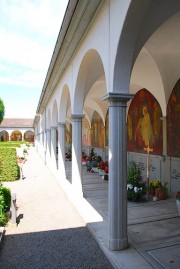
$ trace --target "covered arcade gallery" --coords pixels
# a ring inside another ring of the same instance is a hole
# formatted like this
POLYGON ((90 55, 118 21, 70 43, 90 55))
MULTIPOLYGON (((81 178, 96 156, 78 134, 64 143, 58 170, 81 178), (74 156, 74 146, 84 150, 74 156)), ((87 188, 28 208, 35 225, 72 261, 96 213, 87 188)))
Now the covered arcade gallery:
POLYGON ((65 153, 69 147, 72 151, 72 177, 71 192, 79 199, 83 199, 82 186, 82 151, 88 152, 90 148, 94 147, 96 152, 109 162, 108 205, 108 247, 112 250, 122 250, 128 246, 127 227, 127 162, 133 159, 141 167, 142 175, 146 178, 146 160, 147 154, 144 149, 148 144, 152 149, 150 171, 152 179, 159 178, 169 182, 169 190, 173 192, 180 188, 180 151, 178 146, 180 141, 180 92, 180 38, 179 34, 180 22, 180 2, 175 0, 154 1, 150 0, 136 1, 137 0, 125 1, 120 0, 112 1, 86 1, 70 0, 66 11, 41 94, 37 110, 38 114, 34 120, 36 148, 43 157, 45 162, 58 177, 59 183, 66 182, 65 153))

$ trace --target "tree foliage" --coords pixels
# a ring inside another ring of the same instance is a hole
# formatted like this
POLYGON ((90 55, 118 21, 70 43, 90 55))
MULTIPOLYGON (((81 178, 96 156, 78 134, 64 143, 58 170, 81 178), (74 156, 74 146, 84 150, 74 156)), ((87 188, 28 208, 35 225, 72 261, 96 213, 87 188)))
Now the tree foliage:
POLYGON ((0 97, 0 125, 2 121, 3 121, 5 113, 5 107, 2 99, 0 97))

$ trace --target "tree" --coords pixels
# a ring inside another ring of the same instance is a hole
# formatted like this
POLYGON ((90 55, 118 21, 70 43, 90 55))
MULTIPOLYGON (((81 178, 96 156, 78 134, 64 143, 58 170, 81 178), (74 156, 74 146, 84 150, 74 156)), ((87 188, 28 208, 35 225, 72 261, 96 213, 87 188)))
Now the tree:
POLYGON ((3 121, 5 113, 5 107, 2 99, 0 97, 0 125, 2 121, 3 121))

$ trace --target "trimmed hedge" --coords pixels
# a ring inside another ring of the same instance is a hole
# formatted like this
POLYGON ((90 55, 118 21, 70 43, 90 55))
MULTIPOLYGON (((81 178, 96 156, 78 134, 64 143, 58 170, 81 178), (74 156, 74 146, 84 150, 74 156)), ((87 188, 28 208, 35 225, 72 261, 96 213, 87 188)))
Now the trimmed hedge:
POLYGON ((0 226, 4 226, 7 223, 8 219, 8 215, 5 213, 7 213, 9 209, 10 211, 11 201, 11 193, 9 188, 3 187, 0 183, 0 226))
POLYGON ((0 147, 0 181, 14 181, 19 179, 20 177, 20 171, 19 167, 17 163, 16 150, 16 148, 4 147, 6 148, 0 147))
POLYGON ((22 143, 23 144, 26 142, 18 141, 7 141, 5 142, 0 142, 0 148, 3 147, 3 148, 6 147, 16 147, 14 148, 19 147, 20 147, 22 143))

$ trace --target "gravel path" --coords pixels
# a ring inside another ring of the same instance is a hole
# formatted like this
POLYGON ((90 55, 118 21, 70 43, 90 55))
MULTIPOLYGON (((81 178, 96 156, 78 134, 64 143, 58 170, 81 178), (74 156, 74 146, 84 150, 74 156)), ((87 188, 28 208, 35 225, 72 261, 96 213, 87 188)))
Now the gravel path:
POLYGON ((86 227, 76 210, 68 200, 66 196, 56 181, 33 148, 31 148, 25 164, 23 168, 25 179, 14 182, 8 182, 3 185, 10 187, 12 192, 16 192, 18 210, 17 214, 19 223, 17 227, 6 227, 6 232, 0 250, 0 269, 19 269, 23 268, 28 269, 56 269, 79 269, 83 268, 88 269, 111 269, 113 268, 86 227))

